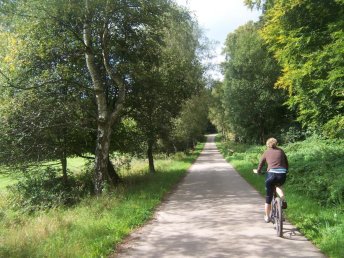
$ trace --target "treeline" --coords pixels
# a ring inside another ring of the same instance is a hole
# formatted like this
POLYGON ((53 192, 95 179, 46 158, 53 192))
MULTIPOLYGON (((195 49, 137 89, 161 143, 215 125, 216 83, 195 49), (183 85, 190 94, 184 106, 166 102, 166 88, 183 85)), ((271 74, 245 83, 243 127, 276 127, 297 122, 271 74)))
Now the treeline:
POLYGON ((255 23, 251 22, 238 28, 235 32, 228 35, 224 51, 227 60, 222 64, 225 78, 223 83, 218 83, 213 89, 214 103, 211 108, 213 122, 224 135, 231 137, 238 141, 253 143, 263 143, 267 137, 274 136, 286 142, 292 142, 314 134, 328 138, 344 138, 344 43, 343 39, 344 13, 344 3, 340 0, 323 1, 319 0, 309 0, 303 1, 293 0, 285 1, 281 0, 265 1, 245 0, 246 5, 252 8, 257 8, 262 10, 260 21, 255 23))
POLYGON ((94 160, 93 181, 95 194, 101 194, 105 183, 116 184, 120 179, 109 157, 115 151, 144 155, 149 159, 149 171, 155 173, 153 151, 171 152, 185 150, 192 147, 202 135, 207 124, 207 105, 208 101, 204 68, 199 57, 203 48, 197 23, 187 10, 168 0, 143 1, 139 0, 119 1, 96 0, 90 1, 40 0, 24 1, 3 0, 0 4, 0 164, 25 168, 31 165, 54 160, 60 161, 64 184, 69 184, 67 157, 80 156, 94 160), (192 108, 202 102, 203 109, 192 108))

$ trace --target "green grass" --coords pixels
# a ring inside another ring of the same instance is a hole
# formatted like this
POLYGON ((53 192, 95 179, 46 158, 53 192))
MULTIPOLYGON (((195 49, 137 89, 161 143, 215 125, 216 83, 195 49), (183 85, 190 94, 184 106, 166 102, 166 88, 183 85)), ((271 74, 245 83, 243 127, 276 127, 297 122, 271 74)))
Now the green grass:
POLYGON ((15 182, 10 176, 6 175, 4 175, 0 174, 0 191, 4 189, 9 185, 13 184, 15 182))
MULTIPOLYGON (((290 167, 287 182, 285 188, 285 192, 288 202, 288 208, 286 211, 287 218, 300 229, 305 235, 310 240, 320 248, 327 256, 335 258, 342 258, 344 253, 344 212, 343 193, 344 195, 342 180, 344 168, 343 158, 344 154, 344 142, 315 139, 310 139, 305 141, 282 146, 288 156, 290 167)), ((225 156, 242 176, 264 196, 265 195, 264 182, 264 176, 259 176, 252 173, 252 169, 257 167, 260 157, 265 148, 264 146, 254 146, 231 143, 222 143, 218 142, 218 147, 225 156)))
POLYGON ((194 153, 189 155, 179 154, 173 157, 156 161, 157 174, 153 175, 148 174, 146 162, 135 161, 130 171, 121 171, 124 182, 121 186, 100 196, 85 199, 75 207, 69 208, 58 208, 45 212, 40 212, 30 216, 25 214, 8 209, 4 200, 0 201, 0 253, 0 257, 104 257, 111 253, 115 248, 128 234, 151 218, 155 208, 176 183, 184 176, 186 171, 199 154, 204 145, 198 147, 194 153))
MULTIPOLYGON (((5 191, 7 186, 11 185, 17 182, 17 178, 21 176, 19 171, 15 171, 10 169, 11 168, 0 167, 0 191, 5 191)), ((85 168, 87 161, 86 159, 78 157, 74 157, 72 158, 68 158, 68 170, 73 174, 80 174, 85 168)), ((58 163, 54 162, 48 162, 44 164, 46 165, 53 164, 57 164, 53 166, 60 166, 58 163)))

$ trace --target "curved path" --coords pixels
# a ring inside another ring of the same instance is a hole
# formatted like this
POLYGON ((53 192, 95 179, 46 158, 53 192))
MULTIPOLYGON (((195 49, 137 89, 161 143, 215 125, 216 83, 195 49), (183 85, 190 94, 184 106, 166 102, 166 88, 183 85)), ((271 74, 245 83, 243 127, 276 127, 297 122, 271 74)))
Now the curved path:
POLYGON ((153 220, 135 233, 131 235, 126 243, 122 245, 116 257, 158 258, 165 257, 271 257, 326 257, 300 234, 293 225, 286 222, 282 238, 277 237, 271 223, 266 224, 263 220, 263 210, 264 198, 245 181, 222 156, 217 149, 214 142, 214 136, 208 136, 208 141, 203 151, 175 192, 159 207, 153 220))

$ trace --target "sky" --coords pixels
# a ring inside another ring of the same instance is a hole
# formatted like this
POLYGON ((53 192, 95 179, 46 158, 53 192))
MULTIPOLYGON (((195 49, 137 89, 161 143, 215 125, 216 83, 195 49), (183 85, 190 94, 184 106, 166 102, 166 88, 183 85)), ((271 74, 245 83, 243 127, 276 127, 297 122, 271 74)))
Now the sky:
MULTIPOLYGON (((244 24, 251 20, 256 21, 259 19, 260 12, 256 11, 257 10, 252 11, 243 4, 244 0, 175 0, 178 4, 186 6, 196 16, 200 26, 204 31, 209 40, 219 42, 216 46, 216 56, 213 61, 214 63, 218 64, 224 60, 224 56, 221 55, 225 40, 228 34, 235 31, 239 26, 244 24)), ((216 79, 222 79, 221 75, 215 72, 214 71, 216 79)))

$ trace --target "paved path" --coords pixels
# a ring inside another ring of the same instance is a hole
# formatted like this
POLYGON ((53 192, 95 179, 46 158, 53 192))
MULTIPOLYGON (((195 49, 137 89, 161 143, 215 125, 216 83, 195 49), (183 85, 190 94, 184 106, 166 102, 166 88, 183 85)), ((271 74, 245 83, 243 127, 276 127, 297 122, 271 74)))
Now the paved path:
POLYGON ((238 175, 231 165, 226 162, 218 151, 214 143, 214 136, 209 136, 205 148, 198 159, 191 168, 190 171, 174 193, 161 206, 156 213, 155 218, 149 223, 130 237, 127 243, 123 245, 117 257, 157 258, 166 257, 271 257, 325 257, 290 224, 286 222, 283 234, 284 238, 278 238, 271 223, 267 224, 263 222, 263 210, 264 198, 257 193, 251 186, 238 175))

